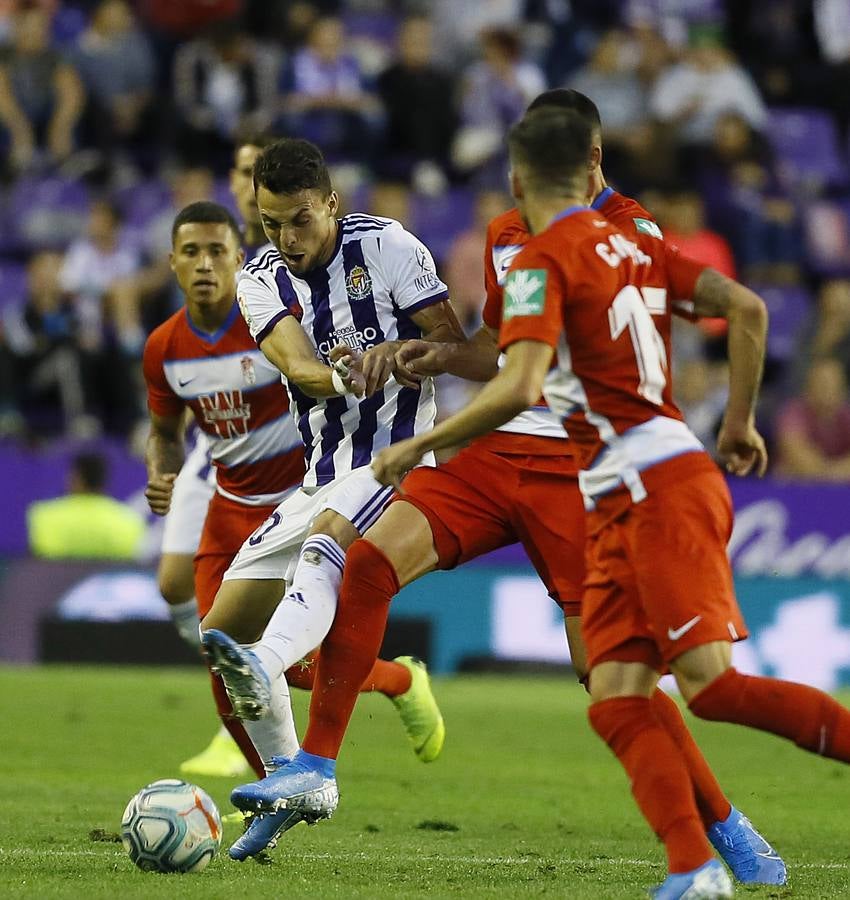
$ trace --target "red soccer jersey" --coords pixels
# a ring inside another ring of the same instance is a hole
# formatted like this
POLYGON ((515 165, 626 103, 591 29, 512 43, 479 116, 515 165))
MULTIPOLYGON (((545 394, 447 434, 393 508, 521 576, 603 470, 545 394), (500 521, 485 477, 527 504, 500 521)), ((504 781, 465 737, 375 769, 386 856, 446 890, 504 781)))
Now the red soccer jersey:
POLYGON ((639 472, 673 455, 702 450, 700 443, 688 429, 672 399, 668 362, 670 353, 671 307, 676 301, 690 297, 703 266, 683 259, 650 231, 638 230, 633 241, 593 210, 578 206, 565 210, 546 230, 529 241, 515 259, 506 280, 500 342, 503 349, 522 338, 543 341, 557 350, 557 368, 547 379, 545 393, 551 409, 561 417, 576 447, 581 468, 580 484, 588 501, 625 483, 636 501, 645 495, 639 472))
POLYGON ((290 414, 287 394, 278 371, 258 349, 235 303, 230 314, 216 334, 208 335, 195 327, 184 307, 152 332, 145 346, 143 365, 151 411, 160 416, 178 416, 187 405, 192 411, 199 427, 209 437, 211 458, 217 473, 217 490, 225 496, 250 505, 277 505, 288 489, 300 483, 304 475, 303 444, 290 414))
MULTIPOLYGON (((493 219, 488 226, 485 255, 485 280, 486 298, 482 317, 485 324, 496 331, 500 328, 502 320, 502 286, 513 261, 531 236, 517 209, 513 208, 493 219)), ((596 198, 590 208, 599 212, 633 241, 640 235, 648 235, 663 242, 663 236, 651 214, 636 201, 607 187, 596 198)), ((500 430, 525 434, 553 436, 553 421, 542 404, 519 415, 500 430)), ((673 313, 690 320, 694 320, 692 300, 688 297, 673 302, 673 313)), ((665 252, 669 254, 668 263, 674 269, 680 265, 680 258, 674 248, 666 247, 665 252)), ((685 278, 692 264, 689 260, 681 260, 686 271, 682 273, 685 278)))

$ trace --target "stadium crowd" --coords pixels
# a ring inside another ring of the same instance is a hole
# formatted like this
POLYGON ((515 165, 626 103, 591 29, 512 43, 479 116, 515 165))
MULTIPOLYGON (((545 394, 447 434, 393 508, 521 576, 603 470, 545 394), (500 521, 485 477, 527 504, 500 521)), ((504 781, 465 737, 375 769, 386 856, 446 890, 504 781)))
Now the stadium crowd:
MULTIPOLYGON (((506 130, 545 87, 572 86, 597 102, 604 126, 606 176, 615 187, 639 199, 683 252, 755 288, 771 312, 769 358, 759 423, 773 444, 775 471, 789 478, 850 480, 850 8, 844 0, 692 0, 675 4, 652 0, 490 0, 462 4, 444 0, 314 0, 310 2, 119 0, 4 0, 0 7, 0 438, 25 441, 100 436, 137 440, 145 418, 139 359, 146 334, 180 304, 167 259, 174 213, 196 199, 214 199, 233 207, 226 182, 239 135, 262 132, 307 137, 325 150, 346 209, 399 218, 432 249, 463 323, 475 330, 484 301, 483 260, 486 222, 511 204, 506 194, 506 130)), ((724 405, 725 346, 722 326, 679 327, 674 374, 677 396, 695 432, 711 447, 724 405)), ((446 379, 440 394, 443 412, 456 410, 469 396, 467 384, 446 379)))

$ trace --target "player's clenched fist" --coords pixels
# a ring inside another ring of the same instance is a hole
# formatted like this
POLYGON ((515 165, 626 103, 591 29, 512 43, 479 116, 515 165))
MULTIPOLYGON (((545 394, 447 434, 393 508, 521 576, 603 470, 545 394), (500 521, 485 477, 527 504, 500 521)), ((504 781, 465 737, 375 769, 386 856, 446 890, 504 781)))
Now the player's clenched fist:
POLYGON ((414 468, 421 460, 423 452, 415 438, 405 440, 390 446, 379 452, 373 460, 371 466, 376 478, 381 484, 393 486, 397 489, 401 490, 401 481, 410 469, 414 468))
POLYGON ((397 381, 404 386, 418 388, 425 377, 438 375, 442 373, 443 367, 442 357, 445 349, 443 345, 430 341, 414 339, 404 342, 395 354, 394 365, 394 373, 397 381))
POLYGON ((152 512, 157 515, 163 516, 167 514, 170 508, 176 474, 172 473, 155 476, 149 479, 145 492, 145 496, 152 512))
POLYGON ((736 423, 724 420, 717 438, 717 450, 728 472, 740 476, 745 476, 754 470, 760 478, 765 474, 768 462, 768 456, 763 438, 752 423, 736 423))

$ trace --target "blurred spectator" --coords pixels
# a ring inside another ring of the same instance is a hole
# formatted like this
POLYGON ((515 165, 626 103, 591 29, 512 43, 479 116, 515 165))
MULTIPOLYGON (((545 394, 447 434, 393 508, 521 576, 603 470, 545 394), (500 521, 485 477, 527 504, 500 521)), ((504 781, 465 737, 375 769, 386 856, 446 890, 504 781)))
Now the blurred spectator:
POLYGON ((274 117, 280 62, 278 54, 269 47, 256 41, 236 23, 226 21, 210 26, 204 37, 193 39, 179 47, 174 59, 174 92, 178 123, 177 148, 183 160, 194 164, 206 162, 220 175, 230 168, 235 134, 249 130, 263 131, 269 127, 274 117))
POLYGON ((481 35, 482 59, 469 67, 463 74, 461 105, 461 125, 452 150, 453 162, 460 171, 474 173, 476 181, 483 187, 501 187, 505 184, 507 169, 506 133, 510 126, 521 117, 528 103, 546 87, 542 72, 537 65, 523 59, 521 39, 517 33, 508 29, 490 29, 481 35))
POLYGON ((486 246, 487 226, 492 219, 509 209, 513 202, 504 192, 484 190, 478 193, 476 199, 474 224, 470 229, 457 235, 452 244, 446 259, 445 276, 452 304, 461 323, 467 332, 474 332, 480 325, 485 296, 484 275, 484 257, 486 246))
POLYGON ((400 222, 409 230, 414 230, 411 191, 404 183, 388 181, 375 183, 371 188, 368 206, 368 212, 372 215, 394 219, 400 222))
POLYGON ((511 29, 522 20, 523 0, 478 0, 474 2, 458 2, 454 0, 432 0, 422 5, 428 12, 434 25, 435 35, 435 47, 439 60, 448 67, 457 68, 474 59, 479 47, 482 32, 491 29, 511 29))
POLYGON ((827 357, 814 360, 810 367, 802 395, 789 400, 780 411, 776 423, 778 459, 777 472, 786 477, 807 480, 850 482, 850 398, 843 366, 837 359, 827 357))
POLYGON ((59 276, 62 289, 73 297, 81 327, 81 339, 87 348, 96 349, 102 345, 104 338, 104 321, 108 296, 115 281, 135 274, 141 266, 140 252, 124 239, 121 230, 121 216, 116 206, 102 199, 92 204, 85 236, 73 242, 66 253, 59 276))
POLYGON ((241 13, 245 4, 244 0, 178 0, 140 0, 139 7, 146 20, 157 30, 173 37, 185 38, 196 35, 214 23, 231 21, 241 13))
POLYGON ((123 351, 129 355, 140 355, 145 339, 144 323, 153 328, 183 304, 183 299, 171 273, 169 258, 172 247, 171 232, 173 221, 179 211, 193 202, 210 199, 214 195, 215 184, 212 172, 207 168, 199 166, 179 169, 171 176, 172 197, 170 205, 148 223, 142 244, 143 265, 124 277, 113 281, 110 292, 113 320, 123 351))
POLYGON ((75 69, 50 44, 50 17, 44 10, 35 5, 23 5, 13 18, 12 44, 0 49, 0 123, 6 131, 9 161, 13 169, 24 169, 34 161, 37 153, 44 153, 49 161, 60 162, 69 157, 75 147, 75 128, 82 112, 85 98, 82 83, 75 69))
POLYGON ((699 194, 692 190, 684 190, 667 197, 659 213, 667 241, 677 246, 683 255, 710 266, 731 278, 737 278, 735 262, 730 246, 722 236, 705 226, 705 210, 703 201, 699 194))
MULTIPOLYGON (((663 227, 665 239, 679 249, 683 255, 713 268, 731 278, 737 278, 736 265, 730 246, 724 237, 706 226, 704 203, 699 194, 691 190, 675 193, 667 198, 657 215, 663 227)), ((698 326, 710 337, 725 336, 727 325, 725 319, 701 319, 698 326)), ((720 352, 725 349, 718 346, 709 348, 720 352)))
POLYGON ((700 36, 686 54, 683 61, 668 68, 660 75, 650 98, 650 106, 653 113, 659 120, 677 125, 682 143, 704 145, 710 141, 717 120, 722 113, 736 111, 755 129, 761 130, 767 123, 767 111, 753 81, 744 69, 735 62, 730 53, 709 34, 700 36))
POLYGON ((712 222, 731 239, 745 280, 760 283, 790 284, 799 281, 803 244, 793 205, 782 193, 769 144, 738 113, 723 113, 716 122, 711 146, 700 157, 698 181, 712 222))
POLYGON ((382 151, 377 162, 381 176, 412 181, 421 192, 431 193, 445 185, 449 151, 457 123, 452 99, 455 93, 454 79, 433 64, 432 26, 426 17, 412 17, 403 22, 398 36, 397 59, 378 78, 378 89, 387 117, 382 151))
POLYGON ((807 373, 813 361, 820 358, 831 357, 840 360, 845 370, 845 377, 850 378, 850 280, 834 279, 825 282, 819 289, 817 311, 809 321, 792 364, 787 381, 797 391, 805 382, 807 373))
POLYGON ((156 86, 155 61, 147 36, 136 27, 132 11, 126 0, 101 0, 94 10, 89 28, 81 35, 74 58, 89 94, 84 126, 91 142, 110 163, 119 149, 126 157, 130 153, 150 171, 158 156, 158 143, 161 139, 156 123, 153 100, 156 86))
POLYGON ((32 257, 27 266, 27 295, 21 307, 9 309, 3 323, 5 341, 0 343, 3 377, 0 381, 0 410, 5 415, 4 431, 46 433, 59 430, 82 436, 98 431, 97 424, 85 414, 93 405, 91 395, 91 353, 82 348, 78 340, 78 317, 72 301, 63 291, 58 277, 62 260, 60 255, 53 252, 41 252, 32 257))
POLYGON ((835 112, 845 137, 850 137, 850 5, 844 0, 814 0, 814 12, 815 28, 822 55, 828 65, 825 83, 827 88, 823 93, 824 98, 831 105, 835 112))
POLYGON ((308 139, 318 144, 330 162, 372 162, 377 137, 380 108, 375 96, 368 92, 356 57, 345 52, 345 33, 342 21, 334 16, 317 19, 310 32, 307 45, 293 55, 285 80, 284 114, 281 121, 285 131, 308 139))
POLYGON ((145 520, 141 514, 128 505, 106 495, 107 465, 105 458, 98 454, 81 454, 74 459, 68 479, 67 494, 60 498, 32 503, 27 511, 27 520, 30 550, 36 556, 55 559, 100 559, 131 560, 136 558, 141 550, 146 528, 145 520))

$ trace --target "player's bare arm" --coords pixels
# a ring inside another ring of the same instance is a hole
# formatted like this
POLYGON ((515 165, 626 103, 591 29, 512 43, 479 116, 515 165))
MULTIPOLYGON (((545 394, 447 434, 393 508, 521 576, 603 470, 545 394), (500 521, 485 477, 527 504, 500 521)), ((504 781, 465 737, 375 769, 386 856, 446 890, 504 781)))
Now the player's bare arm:
MULTIPOLYGON (((433 343, 447 346, 464 345, 468 341, 449 301, 440 301, 417 312, 410 317, 422 333, 422 338, 415 342, 430 347, 433 343)), ((398 367, 396 361, 397 355, 409 342, 395 340, 383 342, 365 352, 359 364, 366 381, 366 396, 370 396, 384 386, 390 375, 395 374, 400 384, 409 387, 416 387, 421 379, 406 378, 404 369, 398 367)))
POLYGON ((372 468, 381 483, 398 487, 404 475, 419 462, 425 453, 457 445, 487 433, 509 421, 536 401, 541 394, 545 377, 550 367, 554 350, 548 344, 533 340, 519 340, 507 349, 505 365, 498 373, 465 408, 436 426, 432 431, 393 445, 381 451, 373 461, 372 468))
POLYGON ((436 344, 422 340, 405 341, 395 355, 396 379, 410 385, 420 382, 423 377, 440 375, 446 373, 477 382, 487 382, 497 374, 499 354, 498 341, 498 331, 482 323, 478 331, 467 341, 436 344))
POLYGON ((307 396, 319 399, 340 395, 339 384, 346 392, 361 396, 365 388, 365 380, 359 369, 351 368, 345 376, 333 367, 327 366, 316 357, 316 352, 302 327, 294 317, 288 316, 278 322, 268 336, 262 340, 260 348, 269 361, 278 368, 291 384, 295 385, 307 396))
POLYGON ((184 456, 184 415, 168 416, 161 416, 151 411, 150 416, 151 429, 146 446, 146 462, 148 477, 145 495, 151 510, 155 515, 165 516, 170 508, 174 482, 183 464, 184 456))
POLYGON ((717 443, 718 452, 725 462, 727 470, 742 477, 755 470, 760 477, 765 473, 768 461, 765 444, 754 423, 755 408, 762 376, 766 345, 768 316, 765 304, 756 294, 744 286, 712 269, 706 269, 698 278, 693 297, 695 313, 700 316, 726 318, 728 322, 728 350, 730 369, 730 390, 729 399, 717 443))

